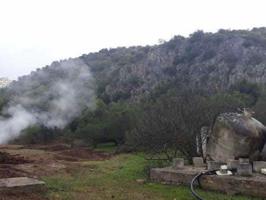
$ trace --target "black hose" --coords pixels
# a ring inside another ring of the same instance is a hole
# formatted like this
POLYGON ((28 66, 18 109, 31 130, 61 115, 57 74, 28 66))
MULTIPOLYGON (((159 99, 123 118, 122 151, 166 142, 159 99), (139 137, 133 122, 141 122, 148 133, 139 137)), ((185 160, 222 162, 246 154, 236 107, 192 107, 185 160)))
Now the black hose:
POLYGON ((205 200, 197 194, 194 189, 194 185, 195 181, 198 181, 199 186, 201 186, 200 183, 200 177, 204 175, 211 175, 216 174, 214 173, 218 170, 208 170, 210 171, 202 172, 198 173, 192 180, 190 185, 190 189, 193 196, 198 200, 205 200))

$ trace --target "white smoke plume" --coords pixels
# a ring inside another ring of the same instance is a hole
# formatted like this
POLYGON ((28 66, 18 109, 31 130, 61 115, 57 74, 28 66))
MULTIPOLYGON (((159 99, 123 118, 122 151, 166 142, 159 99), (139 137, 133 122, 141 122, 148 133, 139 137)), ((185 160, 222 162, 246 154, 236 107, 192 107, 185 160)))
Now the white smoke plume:
POLYGON ((4 144, 20 135, 22 130, 35 124, 39 124, 49 128, 64 128, 67 124, 81 113, 85 108, 94 109, 95 105, 94 80, 89 70, 88 66, 84 64, 81 60, 77 59, 53 63, 51 66, 32 73, 31 76, 22 77, 20 80, 12 84, 9 89, 10 97, 10 102, 4 112, 9 117, 7 118, 0 117, 0 144, 4 144))

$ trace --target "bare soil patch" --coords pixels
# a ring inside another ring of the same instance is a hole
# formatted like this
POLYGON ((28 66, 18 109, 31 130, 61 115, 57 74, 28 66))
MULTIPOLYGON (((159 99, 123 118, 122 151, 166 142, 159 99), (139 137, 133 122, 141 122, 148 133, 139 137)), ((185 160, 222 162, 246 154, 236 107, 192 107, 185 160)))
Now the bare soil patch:
POLYGON ((22 171, 14 169, 12 166, 6 165, 2 165, 4 166, 0 166, 0 178, 6 178, 21 177, 25 176, 25 172, 24 174, 22 171))
POLYGON ((35 193, 31 193, 27 191, 28 192, 7 192, 1 193, 0 198, 0 200, 49 200, 46 198, 42 195, 35 193))
MULTIPOLYGON (((21 146, 10 145, 0 146, 0 178, 26 177, 39 178, 46 176, 50 176, 60 174, 70 175, 70 174, 83 166, 84 161, 93 160, 102 160, 109 159, 112 155, 112 154, 96 151, 94 151, 88 148, 80 147, 71 148, 71 146, 64 144, 55 144, 51 145, 37 145, 29 147, 21 146)), ((45 199, 42 194, 39 194, 35 192, 24 192, 16 193, 11 191, 11 193, 3 194, 2 192, 0 195, 0 200, 20 200, 24 199, 39 200, 43 200, 45 199)))
POLYGON ((30 149, 38 149, 48 151, 60 151, 64 150, 71 149, 71 145, 62 143, 55 143, 57 144, 41 145, 31 145, 27 147, 30 149))
POLYGON ((102 160, 109 159, 113 154, 93 150, 83 147, 79 147, 71 148, 68 144, 61 144, 41 145, 36 145, 29 147, 25 147, 10 145, 5 145, 0 148, 0 178, 19 177, 23 176, 36 177, 48 176, 60 173, 69 173, 73 169, 80 167, 80 163, 84 161, 93 160, 102 160))
POLYGON ((110 158, 111 156, 111 154, 97 151, 94 151, 90 149, 86 148, 75 148, 71 149, 65 150, 58 152, 56 158, 59 159, 70 161, 87 160, 105 160, 110 158))
POLYGON ((10 155, 9 153, 5 152, 0 152, 0 164, 21 164, 33 162, 29 160, 24 158, 23 156, 17 155, 10 155))

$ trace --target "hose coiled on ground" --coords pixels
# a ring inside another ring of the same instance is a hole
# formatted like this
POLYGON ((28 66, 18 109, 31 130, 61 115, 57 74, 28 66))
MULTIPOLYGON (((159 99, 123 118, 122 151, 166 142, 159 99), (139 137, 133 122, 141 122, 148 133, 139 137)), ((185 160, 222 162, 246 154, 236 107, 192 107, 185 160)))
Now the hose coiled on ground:
POLYGON ((192 180, 190 185, 190 189, 193 196, 198 200, 205 200, 195 192, 194 188, 194 184, 197 180, 199 186, 201 187, 200 181, 200 177, 204 175, 214 175, 217 170, 208 170, 210 171, 202 172, 198 173, 192 180))

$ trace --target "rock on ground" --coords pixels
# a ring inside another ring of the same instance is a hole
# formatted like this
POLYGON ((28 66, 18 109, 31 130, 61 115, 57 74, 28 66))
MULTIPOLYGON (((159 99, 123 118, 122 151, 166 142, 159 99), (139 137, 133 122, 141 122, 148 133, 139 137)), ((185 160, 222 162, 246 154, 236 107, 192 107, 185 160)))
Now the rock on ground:
POLYGON ((207 157, 212 160, 226 163, 228 159, 237 159, 242 157, 246 158, 250 158, 252 160, 256 160, 257 151, 261 152, 265 142, 266 136, 266 129, 264 125, 252 117, 244 114, 234 113, 223 113, 218 116, 215 121, 213 125, 212 130, 207 142, 207 157))

